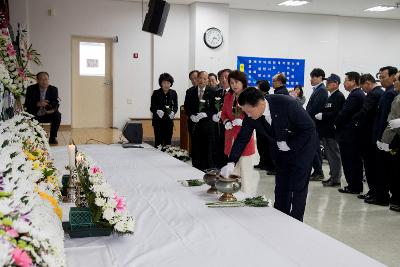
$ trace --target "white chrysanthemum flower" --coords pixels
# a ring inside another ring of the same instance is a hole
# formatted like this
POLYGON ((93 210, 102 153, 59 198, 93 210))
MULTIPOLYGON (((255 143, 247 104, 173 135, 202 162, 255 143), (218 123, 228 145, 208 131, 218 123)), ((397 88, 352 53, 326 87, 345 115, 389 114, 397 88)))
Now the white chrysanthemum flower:
POLYGON ((103 218, 107 220, 111 220, 114 216, 114 214, 115 214, 113 209, 109 208, 108 208, 104 210, 103 214, 103 218))

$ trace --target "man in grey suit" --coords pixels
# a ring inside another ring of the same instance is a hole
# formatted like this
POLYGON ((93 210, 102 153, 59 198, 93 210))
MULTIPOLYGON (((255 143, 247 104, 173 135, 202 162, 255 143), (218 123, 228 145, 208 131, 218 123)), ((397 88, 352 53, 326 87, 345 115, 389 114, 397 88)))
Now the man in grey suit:
MULTIPOLYGON (((321 112, 324 108, 328 98, 328 93, 324 84, 323 81, 325 77, 325 73, 321 68, 316 68, 311 71, 310 76, 310 81, 313 88, 313 92, 306 107, 306 109, 310 116, 314 121, 316 125, 318 135, 320 135, 321 127, 321 123, 315 117, 315 115, 321 112)), ((320 147, 318 147, 313 162, 313 166, 314 172, 311 174, 310 181, 320 181, 324 179, 324 176, 322 168, 322 156, 321 152, 320 147)))

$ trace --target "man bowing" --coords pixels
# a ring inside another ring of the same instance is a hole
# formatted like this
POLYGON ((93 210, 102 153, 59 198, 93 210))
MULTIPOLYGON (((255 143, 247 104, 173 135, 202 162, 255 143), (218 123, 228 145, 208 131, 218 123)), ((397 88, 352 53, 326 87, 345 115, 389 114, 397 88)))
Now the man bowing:
POLYGON ((239 159, 254 130, 263 138, 267 139, 272 145, 272 155, 275 160, 276 164, 275 208, 291 216, 300 221, 303 221, 307 195, 308 191, 309 177, 315 152, 318 144, 315 125, 311 118, 295 99, 284 95, 268 95, 264 97, 260 91, 253 87, 244 90, 240 95, 238 101, 242 109, 247 115, 243 121, 242 127, 233 145, 229 158, 229 162, 221 171, 221 175, 227 177, 233 172, 234 166, 239 159))

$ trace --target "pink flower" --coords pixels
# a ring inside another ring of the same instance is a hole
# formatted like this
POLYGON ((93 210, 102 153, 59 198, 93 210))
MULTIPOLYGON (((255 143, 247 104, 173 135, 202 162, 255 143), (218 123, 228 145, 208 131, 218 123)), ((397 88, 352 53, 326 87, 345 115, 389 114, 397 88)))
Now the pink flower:
POLYGON ((8 235, 14 238, 18 237, 19 235, 17 231, 15 229, 11 228, 10 229, 6 231, 8 235))
POLYGON ((23 68, 18 68, 18 75, 23 79, 27 78, 26 77, 26 76, 25 72, 23 68))
POLYGON ((32 266, 32 260, 28 254, 24 251, 19 248, 15 248, 12 253, 12 257, 14 261, 17 266, 25 267, 29 267, 32 266))
POLYGON ((2 34, 6 36, 10 36, 9 35, 8 29, 4 29, 3 27, 2 32, 2 34))
POLYGON ((99 167, 95 166, 93 167, 92 168, 92 173, 94 174, 102 172, 101 171, 101 169, 99 167))
POLYGON ((117 211, 123 212, 125 210, 126 206, 127 205, 123 202, 125 201, 124 198, 120 197, 119 198, 117 194, 114 194, 114 199, 115 199, 117 203, 116 207, 117 211))
POLYGON ((12 44, 13 43, 9 43, 8 45, 7 43, 6 49, 9 56, 15 56, 16 54, 16 52, 12 44))

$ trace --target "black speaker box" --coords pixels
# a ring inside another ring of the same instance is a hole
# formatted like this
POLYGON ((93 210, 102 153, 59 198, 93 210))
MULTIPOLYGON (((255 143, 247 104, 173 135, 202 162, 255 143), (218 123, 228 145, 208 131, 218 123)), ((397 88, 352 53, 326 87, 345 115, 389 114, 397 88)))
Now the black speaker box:
POLYGON ((123 136, 127 139, 129 143, 138 144, 142 144, 143 134, 143 130, 142 123, 139 121, 130 121, 126 123, 123 130, 123 136))
POLYGON ((149 9, 145 17, 145 19, 143 25, 142 30, 148 32, 162 36, 170 7, 170 4, 165 1, 161 0, 150 0, 149 5, 148 4, 149 9))

